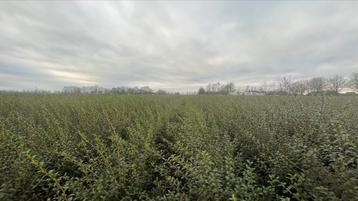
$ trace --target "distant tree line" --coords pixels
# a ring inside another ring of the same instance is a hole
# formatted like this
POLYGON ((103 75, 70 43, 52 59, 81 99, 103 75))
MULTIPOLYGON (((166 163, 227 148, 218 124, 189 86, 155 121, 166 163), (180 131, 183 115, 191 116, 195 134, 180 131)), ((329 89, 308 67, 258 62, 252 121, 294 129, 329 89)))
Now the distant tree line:
POLYGON ((199 95, 208 94, 235 95, 338 95, 342 94, 351 95, 358 94, 358 73, 352 73, 352 75, 348 77, 344 77, 340 75, 336 75, 328 78, 322 77, 315 77, 308 79, 297 79, 295 80, 287 76, 283 77, 274 84, 269 85, 265 84, 253 86, 246 86, 240 89, 236 89, 234 83, 230 82, 227 84, 220 84, 220 82, 214 83, 215 84, 210 83, 207 85, 205 90, 203 87, 199 88, 198 93, 199 95))
MULTIPOLYGON (((349 95, 353 95, 358 94, 358 73, 352 73, 351 76, 345 77, 338 75, 326 78, 324 77, 315 77, 308 79, 294 79, 288 76, 283 77, 272 84, 264 83, 260 85, 253 85, 243 86, 236 88, 234 82, 222 83, 218 82, 214 83, 210 83, 205 87, 200 87, 198 91, 193 93, 187 93, 188 95, 193 94, 203 95, 207 94, 212 95, 338 95, 342 94, 349 95)), ((0 94, 17 92, 26 93, 33 93, 42 94, 53 93, 76 94, 164 94, 170 94, 181 95, 177 92, 171 93, 161 89, 155 91, 148 86, 138 87, 127 87, 123 86, 110 88, 106 88, 98 86, 88 86, 84 87, 72 86, 66 86, 60 91, 38 90, 40 89, 16 91, 0 90, 0 94)))
POLYGON ((98 86, 86 86, 82 87, 76 86, 65 86, 62 90, 58 91, 42 90, 38 89, 28 90, 0 90, 0 94, 17 93, 22 93, 43 94, 51 94, 49 93, 56 94, 156 94, 163 95, 168 94, 179 95, 179 92, 169 92, 162 89, 156 90, 151 89, 149 86, 137 87, 138 86, 132 87, 128 87, 122 86, 120 87, 106 88, 98 86))
POLYGON ((280 81, 278 90, 274 90, 273 93, 278 92, 285 95, 328 95, 351 94, 355 94, 358 90, 358 73, 354 73, 349 77, 344 77, 340 75, 336 75, 327 78, 323 77, 315 77, 310 79, 304 80, 295 80, 295 81, 291 78, 287 77, 283 77, 280 81))
POLYGON ((114 87, 110 89, 98 86, 76 87, 78 86, 67 86, 63 88, 62 93, 71 94, 122 94, 163 94, 161 95, 168 94, 179 94, 178 92, 174 93, 170 93, 164 90, 160 89, 156 91, 152 89, 148 86, 138 87, 137 86, 133 87, 123 87, 125 86, 118 87, 114 87))
POLYGON ((219 82, 215 83, 209 83, 206 87, 206 89, 205 90, 202 86, 199 90, 198 93, 199 95, 206 94, 216 94, 227 95, 234 94, 235 90, 236 92, 235 85, 233 82, 230 82, 226 84, 222 84, 219 82))

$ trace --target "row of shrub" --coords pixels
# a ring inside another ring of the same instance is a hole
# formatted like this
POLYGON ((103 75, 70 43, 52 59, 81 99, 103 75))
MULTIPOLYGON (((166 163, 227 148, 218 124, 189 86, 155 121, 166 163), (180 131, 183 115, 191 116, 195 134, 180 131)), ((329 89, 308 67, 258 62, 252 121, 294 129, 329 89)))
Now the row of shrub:
POLYGON ((93 95, 74 96, 70 95, 51 95, 9 94, 0 96, 0 200, 248 200, 358 200, 358 97, 278 97, 271 96, 251 97, 199 96, 93 95))

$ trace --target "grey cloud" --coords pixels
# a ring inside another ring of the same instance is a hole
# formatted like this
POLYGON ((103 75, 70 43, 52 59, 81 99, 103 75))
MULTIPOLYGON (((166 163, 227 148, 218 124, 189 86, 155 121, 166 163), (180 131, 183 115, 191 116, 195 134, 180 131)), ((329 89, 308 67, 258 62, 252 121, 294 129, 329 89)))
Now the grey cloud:
POLYGON ((153 88, 164 88, 172 90, 185 90, 216 81, 233 81, 242 84, 270 81, 284 75, 291 75, 305 77, 350 73, 357 69, 358 21, 358 3, 354 2, 241 2, 98 2, 50 2, 39 1, 35 2, 0 2, 0 60, 0 88, 24 88, 31 87, 59 89, 66 85, 87 85, 96 84, 108 87, 122 85, 153 85, 153 88))

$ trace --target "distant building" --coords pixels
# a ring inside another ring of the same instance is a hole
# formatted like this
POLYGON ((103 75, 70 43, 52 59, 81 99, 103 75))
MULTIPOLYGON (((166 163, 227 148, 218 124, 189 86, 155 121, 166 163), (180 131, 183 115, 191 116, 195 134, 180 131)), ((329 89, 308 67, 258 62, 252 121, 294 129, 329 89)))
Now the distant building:
POLYGON ((339 90, 339 94, 358 94, 358 91, 351 88, 342 88, 339 90))

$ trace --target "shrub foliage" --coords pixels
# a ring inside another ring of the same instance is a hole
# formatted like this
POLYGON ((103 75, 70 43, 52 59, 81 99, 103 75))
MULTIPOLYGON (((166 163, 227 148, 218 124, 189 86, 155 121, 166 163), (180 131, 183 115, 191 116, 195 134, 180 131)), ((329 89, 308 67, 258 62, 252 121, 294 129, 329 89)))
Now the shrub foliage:
POLYGON ((57 95, 7 94, 0 96, 0 200, 234 200, 258 201, 264 200, 358 200, 358 97, 273 97, 183 96, 129 95, 57 95))

